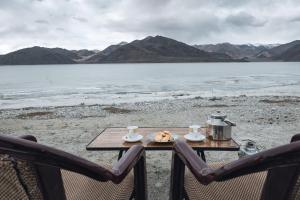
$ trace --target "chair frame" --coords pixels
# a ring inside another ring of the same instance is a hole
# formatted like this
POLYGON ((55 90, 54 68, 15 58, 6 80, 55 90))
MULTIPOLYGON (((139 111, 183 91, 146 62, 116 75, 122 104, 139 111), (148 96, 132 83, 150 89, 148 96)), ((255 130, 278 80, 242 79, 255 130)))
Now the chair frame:
POLYGON ((62 181, 60 169, 63 169, 71 171, 84 175, 101 182, 110 181, 116 184, 121 183, 131 170, 133 169, 134 173, 134 189, 131 198, 133 197, 139 200, 147 200, 146 177, 146 164, 145 151, 141 145, 136 145, 132 146, 120 160, 115 164, 111 170, 107 169, 87 160, 63 151, 59 150, 40 144, 36 143, 36 137, 29 135, 23 136, 19 138, 15 137, 0 135, 0 154, 7 154, 15 158, 33 163, 37 170, 39 182, 44 199, 49 200, 65 200, 65 193, 62 181), (54 184, 58 187, 53 187, 54 184))
POLYGON ((300 172, 300 140, 300 134, 293 136, 291 141, 292 143, 264 151, 258 153, 250 156, 246 156, 216 169, 211 168, 200 158, 197 155, 191 147, 183 141, 177 141, 175 144, 172 158, 171 181, 170 196, 170 200, 181 200, 184 198, 189 199, 184 189, 185 165, 201 184, 207 185, 214 181, 223 181, 235 178, 241 176, 257 172, 268 170, 267 177, 265 181, 262 193, 262 199, 267 200, 282 200, 287 199, 291 192, 291 188, 295 185, 300 172))

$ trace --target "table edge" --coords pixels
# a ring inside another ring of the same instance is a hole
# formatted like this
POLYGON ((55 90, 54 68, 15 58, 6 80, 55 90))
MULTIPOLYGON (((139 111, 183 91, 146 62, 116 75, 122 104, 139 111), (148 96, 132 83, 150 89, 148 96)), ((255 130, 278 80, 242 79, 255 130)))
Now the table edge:
MULTIPOLYGON (((106 129, 113 128, 126 128, 124 127, 105 127, 102 131, 93 138, 86 146, 86 150, 89 151, 106 151, 125 150, 131 148, 129 147, 89 147, 90 144, 94 142, 95 139, 103 133, 106 129)), ((240 150, 240 146, 232 137, 231 140, 238 146, 236 147, 195 147, 191 147, 195 150, 201 150, 210 151, 208 150, 215 151, 238 151, 240 150)), ((145 150, 173 150, 173 147, 144 147, 145 150)), ((189 128, 187 127, 138 127, 141 128, 189 128)))
MULTIPOLYGON (((224 148, 214 147, 208 148, 210 147, 190 147, 195 150, 213 151, 237 151, 241 148, 239 147, 228 147, 224 148)), ((114 151, 123 150, 127 150, 131 147, 86 147, 86 150, 89 151, 114 151)), ((173 147, 144 147, 145 150, 150 150, 148 151, 155 150, 173 150, 173 147)))

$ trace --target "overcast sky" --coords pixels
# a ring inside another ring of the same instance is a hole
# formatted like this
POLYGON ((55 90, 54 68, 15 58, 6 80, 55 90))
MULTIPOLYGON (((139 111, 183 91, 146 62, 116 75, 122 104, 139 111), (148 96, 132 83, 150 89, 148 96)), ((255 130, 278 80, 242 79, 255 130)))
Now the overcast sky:
POLYGON ((0 0, 0 54, 21 48, 36 45, 50 47, 62 47, 70 49, 103 49, 109 45, 125 41, 129 42, 135 39, 141 39, 150 35, 161 35, 191 44, 216 43, 222 42, 241 43, 284 43, 300 38, 300 0, 294 0, 114 0, 0 0))

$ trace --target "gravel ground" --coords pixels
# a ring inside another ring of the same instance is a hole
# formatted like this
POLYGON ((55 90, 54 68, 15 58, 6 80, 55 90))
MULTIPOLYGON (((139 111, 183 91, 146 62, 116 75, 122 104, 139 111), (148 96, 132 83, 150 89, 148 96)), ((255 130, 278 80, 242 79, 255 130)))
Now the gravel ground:
MULTIPOLYGON (((223 97, 220 99, 212 99, 199 97, 191 99, 166 100, 155 102, 144 102, 114 105, 83 105, 64 107, 53 107, 0 110, 0 134, 15 135, 31 134, 37 137, 40 143, 46 144, 78 155, 95 162, 111 164, 115 163, 117 159, 117 152, 89 152, 85 150, 85 146, 102 130, 106 127, 113 126, 125 126, 129 125, 146 126, 188 126, 192 124, 204 124, 208 115, 216 111, 221 111, 227 114, 230 120, 237 123, 237 127, 233 127, 233 138, 240 142, 245 139, 250 139, 254 140, 265 148, 269 148, 288 143, 292 135, 300 132, 300 97, 282 96, 263 96, 255 97, 240 96, 236 97, 223 97)), ((171 152, 156 152, 147 152, 147 170, 149 199, 168 199, 169 187, 171 152)), ((207 152, 207 158, 208 162, 222 161, 228 161, 237 159, 237 152, 207 152)))

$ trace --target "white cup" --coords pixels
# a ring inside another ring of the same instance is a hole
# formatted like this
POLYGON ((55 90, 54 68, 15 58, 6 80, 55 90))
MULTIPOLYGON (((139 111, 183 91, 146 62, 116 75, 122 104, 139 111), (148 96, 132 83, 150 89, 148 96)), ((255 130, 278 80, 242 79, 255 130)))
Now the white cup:
POLYGON ((188 127, 192 130, 193 135, 194 134, 195 134, 199 133, 198 129, 202 127, 199 125, 192 125, 188 127))
POLYGON ((127 127, 128 131, 128 137, 131 138, 135 137, 138 127, 139 126, 129 126, 127 127))

